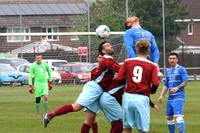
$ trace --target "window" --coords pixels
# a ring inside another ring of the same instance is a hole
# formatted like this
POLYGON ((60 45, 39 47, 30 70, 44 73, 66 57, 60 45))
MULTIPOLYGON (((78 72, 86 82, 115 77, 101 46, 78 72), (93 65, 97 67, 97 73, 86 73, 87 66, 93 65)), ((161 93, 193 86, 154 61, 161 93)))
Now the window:
POLYGON ((20 66, 19 68, 19 72, 24 72, 25 68, 25 66, 20 66))
POLYGON ((193 35, 193 23, 189 23, 188 26, 188 35, 193 35))
MULTIPOLYGON (((58 27, 43 27, 42 30, 43 33, 57 33, 58 31, 58 27)), ((59 37, 57 36, 49 35, 51 36, 42 36, 42 40, 45 39, 48 41, 59 41, 59 37)))
POLYGON ((30 69, 30 66, 26 66, 26 67, 24 71, 24 72, 29 73, 30 69))
MULTIPOLYGON (((20 41, 25 42, 32 40, 31 39, 31 37, 29 36, 7 36, 7 42, 22 42, 20 41)), ((7 28, 7 33, 21 33, 21 28, 19 27, 11 27, 7 28)), ((22 31, 22 33, 30 33, 30 28, 24 28, 23 26, 22 31)))

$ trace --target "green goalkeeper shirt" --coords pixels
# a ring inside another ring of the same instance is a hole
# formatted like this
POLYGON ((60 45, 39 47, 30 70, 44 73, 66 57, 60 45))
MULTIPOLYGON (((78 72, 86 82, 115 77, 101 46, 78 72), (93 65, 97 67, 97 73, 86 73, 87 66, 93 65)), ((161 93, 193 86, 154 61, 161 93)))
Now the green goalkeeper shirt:
POLYGON ((32 81, 34 76, 34 82, 47 83, 47 81, 51 81, 51 70, 49 66, 46 62, 42 62, 41 64, 36 64, 38 63, 34 62, 31 67, 30 69, 29 78, 29 85, 32 85, 33 82, 32 81))

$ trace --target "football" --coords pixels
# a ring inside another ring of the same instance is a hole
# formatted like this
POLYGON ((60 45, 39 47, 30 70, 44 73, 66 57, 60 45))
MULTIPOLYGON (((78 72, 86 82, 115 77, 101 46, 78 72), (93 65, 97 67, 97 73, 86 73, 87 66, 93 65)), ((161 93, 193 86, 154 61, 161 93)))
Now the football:
POLYGON ((101 25, 97 27, 96 30, 96 36, 99 38, 103 39, 109 36, 110 32, 110 28, 106 25, 101 25))
POLYGON ((163 73, 162 72, 158 72, 158 77, 162 77, 161 78, 163 77, 163 73))

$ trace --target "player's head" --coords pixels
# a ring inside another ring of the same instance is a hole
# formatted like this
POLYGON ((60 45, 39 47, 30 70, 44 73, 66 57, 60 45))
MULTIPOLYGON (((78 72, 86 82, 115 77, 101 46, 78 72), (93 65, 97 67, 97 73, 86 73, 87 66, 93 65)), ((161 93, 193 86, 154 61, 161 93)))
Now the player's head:
POLYGON ((135 16, 131 16, 133 17, 128 17, 125 23, 125 28, 128 29, 135 26, 139 26, 139 18, 135 16))
POLYGON ((42 61, 42 55, 41 54, 37 54, 35 57, 35 60, 37 64, 40 64, 42 61))
POLYGON ((131 28, 131 26, 127 24, 129 23, 126 21, 125 20, 124 25, 125 29, 127 30, 131 28))
POLYGON ((139 55, 147 55, 148 54, 148 50, 150 46, 150 42, 147 40, 140 40, 136 42, 136 53, 139 55))
POLYGON ((178 61, 178 54, 174 52, 170 52, 172 53, 169 53, 168 58, 169 64, 173 67, 175 67, 177 65, 178 61))
POLYGON ((98 48, 99 52, 99 54, 103 56, 104 55, 113 55, 114 53, 114 49, 111 43, 106 41, 105 41, 101 43, 98 48))

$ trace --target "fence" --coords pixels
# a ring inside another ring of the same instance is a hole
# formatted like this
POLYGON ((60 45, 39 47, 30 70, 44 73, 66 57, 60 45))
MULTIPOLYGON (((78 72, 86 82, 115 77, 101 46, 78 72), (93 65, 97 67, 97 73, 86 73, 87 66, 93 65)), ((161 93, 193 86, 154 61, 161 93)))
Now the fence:
MULTIPOLYGON (((123 44, 123 35, 122 37, 123 32, 114 33, 114 31, 109 37, 109 38, 104 39, 100 39, 95 36, 95 33, 84 33, 84 34, 74 32, 76 33, 63 33, 45 34, 45 36, 57 36, 57 38, 67 38, 69 45, 64 45, 60 42, 56 44, 56 41, 51 41, 43 40, 43 39, 39 37, 37 41, 35 42, 31 42, 31 40, 29 44, 25 44, 22 40, 20 47, 13 47, 10 43, 8 47, 11 49, 10 51, 2 52, 0 54, 6 58, 11 57, 15 57, 27 59, 29 62, 33 62, 35 59, 35 55, 38 53, 42 54, 44 59, 47 59, 66 60, 69 62, 80 62, 97 63, 96 59, 98 56, 98 46, 101 42, 106 41, 108 41, 112 43, 115 50, 114 57, 119 61, 117 62, 122 62, 127 58, 125 50, 123 44), (78 50, 82 48, 82 51, 78 50)), ((187 67, 189 75, 190 75, 190 80, 200 80, 200 73, 199 69, 200 63, 198 60, 200 58, 200 54, 188 54, 184 53, 186 54, 179 54, 179 64, 184 66, 187 67)), ((15 35, 21 36, 26 34, 30 36, 30 39, 35 36, 40 36, 40 34, 42 33, 24 33, 22 34, 18 33, 15 35)), ((161 51, 160 54, 160 59, 159 66, 162 67, 163 65, 163 55, 161 51)), ((77 79, 73 78, 66 82, 67 83, 78 83, 77 79)), ((3 36, 9 35, 5 33, 3 36)), ((81 83, 85 83, 83 82, 78 82, 81 83)), ((12 36, 14 35, 16 34, 12 34, 12 36)), ((167 61, 167 57, 165 57, 166 59, 167 61)), ((1 50, 1 45, 0 48, 1 50)))

